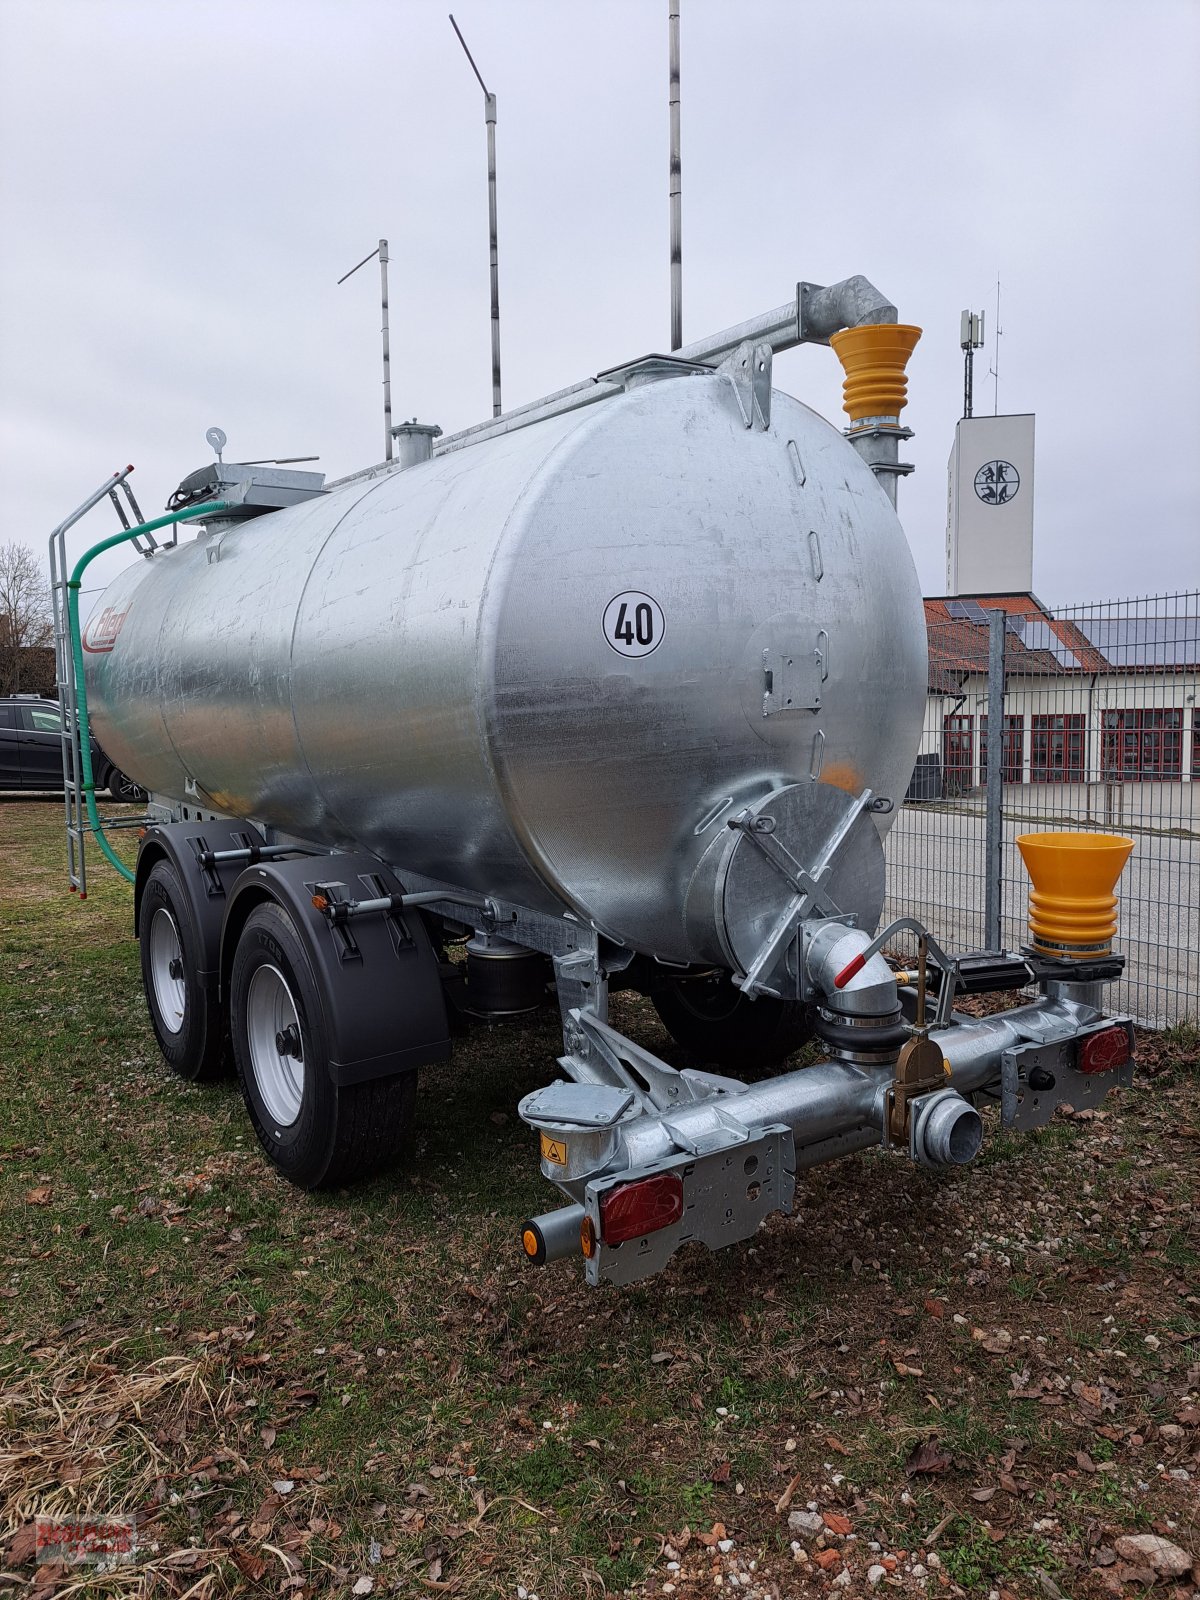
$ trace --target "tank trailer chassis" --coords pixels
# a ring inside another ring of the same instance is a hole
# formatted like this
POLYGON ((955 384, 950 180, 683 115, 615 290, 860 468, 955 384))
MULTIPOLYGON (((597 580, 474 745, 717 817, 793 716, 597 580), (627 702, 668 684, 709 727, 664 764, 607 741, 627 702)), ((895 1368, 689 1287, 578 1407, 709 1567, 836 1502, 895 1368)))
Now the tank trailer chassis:
MULTIPOLYGON (((569 913, 556 916, 405 871, 401 876, 365 853, 328 852, 220 819, 168 820, 174 808, 156 807, 163 816, 144 832, 138 870, 138 927, 153 964, 153 925, 146 922, 145 895, 158 863, 169 862, 185 904, 174 909, 192 929, 201 985, 226 995, 247 910, 269 899, 290 917, 320 991, 330 1079, 340 1090, 445 1059, 450 1047, 434 950, 442 938, 467 938, 468 968, 488 975, 465 1009, 490 1018, 532 1009, 552 965, 563 1031, 562 1077, 522 1098, 518 1114, 539 1137, 540 1166, 566 1203, 522 1224, 524 1254, 538 1266, 581 1253, 588 1283, 629 1284, 654 1275, 682 1245, 697 1240, 713 1250, 751 1237, 770 1213, 791 1213, 800 1171, 872 1146, 899 1151, 921 1166, 942 1170, 971 1162, 982 1145, 981 1104, 998 1103, 1003 1127, 1026 1130, 1048 1123, 1058 1103, 1087 1108, 1133 1078, 1133 1023, 1103 1010, 1103 987, 1123 971, 1124 957, 1105 952, 1074 959, 1025 949, 950 957, 915 918, 900 918, 873 937, 838 910, 825 885, 842 827, 807 870, 741 810, 726 822, 731 836, 766 841, 772 864, 794 883, 796 900, 766 931, 767 961, 748 960, 737 981, 742 990, 806 1005, 828 1059, 754 1084, 716 1072, 672 1067, 609 1024, 609 988, 646 988, 644 958, 569 913), (1035 987, 1034 1001, 984 1018, 953 1009, 957 997, 1035 987), (882 952, 906 933, 918 941, 915 971, 895 971, 882 952)), ((849 809, 862 818, 874 803, 868 791, 849 809)))

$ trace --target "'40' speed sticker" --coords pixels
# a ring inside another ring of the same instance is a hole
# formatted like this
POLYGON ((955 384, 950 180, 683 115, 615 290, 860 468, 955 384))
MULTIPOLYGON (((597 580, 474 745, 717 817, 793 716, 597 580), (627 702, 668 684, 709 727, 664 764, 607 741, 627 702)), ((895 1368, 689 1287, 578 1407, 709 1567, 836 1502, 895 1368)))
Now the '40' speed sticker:
POLYGON ((665 629, 662 609, 652 597, 642 591, 624 591, 613 598, 605 608, 602 625, 606 641, 617 652, 628 657, 641 657, 650 654, 661 642, 665 629))

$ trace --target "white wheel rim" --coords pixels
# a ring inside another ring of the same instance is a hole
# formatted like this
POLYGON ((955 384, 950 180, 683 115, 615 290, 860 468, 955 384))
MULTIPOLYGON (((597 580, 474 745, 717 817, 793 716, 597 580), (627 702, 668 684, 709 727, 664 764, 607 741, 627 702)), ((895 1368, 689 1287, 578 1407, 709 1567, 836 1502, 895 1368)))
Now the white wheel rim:
POLYGON ((246 1034, 252 1072, 263 1103, 278 1129, 291 1125, 298 1118, 303 1096, 303 1043, 297 1008, 287 981, 276 966, 264 964, 254 971, 248 988, 246 1002, 246 1034))
POLYGON ((171 1035, 177 1035, 182 1029, 186 1006, 186 988, 183 976, 182 950, 177 927, 171 912, 161 906, 154 912, 149 933, 149 951, 151 975, 156 1010, 160 1024, 171 1035))

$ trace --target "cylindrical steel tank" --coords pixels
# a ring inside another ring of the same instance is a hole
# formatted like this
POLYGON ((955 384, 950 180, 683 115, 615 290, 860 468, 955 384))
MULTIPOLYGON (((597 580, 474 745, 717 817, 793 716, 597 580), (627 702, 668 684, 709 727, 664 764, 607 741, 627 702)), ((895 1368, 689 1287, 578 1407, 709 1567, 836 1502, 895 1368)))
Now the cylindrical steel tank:
POLYGON ((150 791, 277 827, 323 845, 362 845, 393 865, 549 912, 571 911, 631 947, 672 961, 730 961, 718 903, 684 909, 699 865, 735 808, 790 786, 787 846, 802 863, 828 831, 840 803, 867 787, 900 805, 913 768, 926 688, 926 640, 919 588, 904 534, 883 490, 840 432, 795 399, 775 393, 769 429, 747 428, 731 380, 716 372, 693 372, 633 385, 617 396, 207 534, 130 567, 108 588, 96 611, 108 615, 100 647, 85 652, 93 727, 112 760, 150 791))

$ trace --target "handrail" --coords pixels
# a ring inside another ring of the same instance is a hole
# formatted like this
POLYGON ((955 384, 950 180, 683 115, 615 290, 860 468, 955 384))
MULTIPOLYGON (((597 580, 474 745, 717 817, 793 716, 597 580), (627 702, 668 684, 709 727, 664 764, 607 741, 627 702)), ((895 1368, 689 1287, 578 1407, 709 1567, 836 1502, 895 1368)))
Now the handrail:
POLYGON ((93 559, 110 548, 166 526, 198 517, 216 515, 233 508, 230 502, 212 501, 179 510, 113 535, 93 546, 80 557, 66 583, 68 630, 76 684, 77 726, 83 782, 81 786, 91 827, 103 855, 126 881, 133 883, 136 877, 116 855, 106 838, 95 801, 85 674, 79 618, 79 596, 82 574, 93 559))

